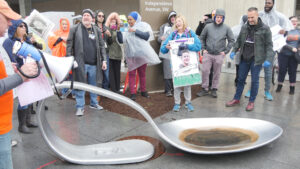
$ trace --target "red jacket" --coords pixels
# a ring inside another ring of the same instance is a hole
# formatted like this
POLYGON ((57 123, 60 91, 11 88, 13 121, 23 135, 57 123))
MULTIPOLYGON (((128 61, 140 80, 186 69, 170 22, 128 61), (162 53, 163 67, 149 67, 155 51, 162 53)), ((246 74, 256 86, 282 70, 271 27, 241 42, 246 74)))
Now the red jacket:
POLYGON ((49 36, 48 39, 48 45, 49 47, 52 51, 52 55, 60 57, 66 56, 66 41, 62 41, 56 44, 57 40, 62 37, 67 38, 70 30, 70 24, 67 18, 61 18, 60 21, 60 29, 56 31, 55 31, 53 36, 49 36), (64 21, 65 20, 67 22, 68 26, 67 30, 63 30, 62 25, 62 21, 64 21))

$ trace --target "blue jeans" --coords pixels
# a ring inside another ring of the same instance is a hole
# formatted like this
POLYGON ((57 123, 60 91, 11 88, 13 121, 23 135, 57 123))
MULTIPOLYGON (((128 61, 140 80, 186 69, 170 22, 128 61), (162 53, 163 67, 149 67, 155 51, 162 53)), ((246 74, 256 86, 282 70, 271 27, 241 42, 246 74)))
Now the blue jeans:
MULTIPOLYGON (((88 84, 95 86, 97 86, 97 82, 96 73, 97 69, 96 65, 91 65, 85 64, 85 72, 87 75, 87 80, 88 84)), ((76 100, 76 108, 84 108, 85 102, 85 91, 77 90, 75 90, 76 100)), ((90 105, 96 105, 98 104, 97 95, 93 93, 90 93, 90 101, 91 99, 90 105)))
MULTIPOLYGON (((71 75, 70 73, 66 79, 68 81, 72 81, 73 77, 72 73, 71 75)), ((68 88, 63 88, 62 90, 61 88, 61 93, 64 94, 70 89, 68 88)), ((73 90, 72 89, 71 94, 74 94, 73 90)))
POLYGON ((21 110, 28 109, 28 106, 30 105, 20 106, 20 104, 18 104, 18 106, 17 110, 21 110))
POLYGON ((0 135, 0 169, 13 169, 12 157, 11 150, 11 141, 10 132, 2 135, 0 135))
POLYGON ((239 73, 237 87, 236 92, 234 98, 236 100, 240 100, 240 98, 243 92, 245 83, 249 70, 251 71, 251 91, 250 95, 249 102, 254 102, 256 98, 258 92, 259 86, 259 76, 262 65, 254 65, 254 61, 250 62, 241 61, 239 65, 239 73))
POLYGON ((107 52, 107 63, 106 61, 107 65, 107 69, 105 70, 103 70, 103 77, 102 88, 107 89, 109 89, 109 56, 107 52))
POLYGON ((268 67, 264 67, 264 71, 265 75, 264 80, 265 78, 265 89, 263 90, 267 91, 270 91, 272 78, 272 68, 273 68, 272 64, 268 67))

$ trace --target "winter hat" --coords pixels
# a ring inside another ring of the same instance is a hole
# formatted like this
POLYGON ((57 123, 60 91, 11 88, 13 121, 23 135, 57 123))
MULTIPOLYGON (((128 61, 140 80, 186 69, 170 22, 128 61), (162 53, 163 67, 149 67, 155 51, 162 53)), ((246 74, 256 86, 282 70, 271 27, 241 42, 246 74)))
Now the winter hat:
POLYGON ((94 12, 90 9, 85 9, 82 11, 82 15, 86 14, 84 13, 89 13, 93 19, 94 17, 94 12))
POLYGON ((135 11, 131 12, 128 16, 130 16, 136 21, 138 18, 138 13, 135 11))
POLYGON ((248 16, 247 15, 243 15, 242 18, 243 23, 246 23, 248 19, 248 16))
POLYGON ((215 15, 213 19, 214 19, 214 22, 216 20, 216 16, 223 16, 222 24, 223 22, 224 24, 225 18, 225 10, 221 9, 216 9, 216 11, 215 15))
POLYGON ((174 11, 171 11, 169 14, 168 18, 169 20, 172 16, 176 16, 178 14, 174 11))

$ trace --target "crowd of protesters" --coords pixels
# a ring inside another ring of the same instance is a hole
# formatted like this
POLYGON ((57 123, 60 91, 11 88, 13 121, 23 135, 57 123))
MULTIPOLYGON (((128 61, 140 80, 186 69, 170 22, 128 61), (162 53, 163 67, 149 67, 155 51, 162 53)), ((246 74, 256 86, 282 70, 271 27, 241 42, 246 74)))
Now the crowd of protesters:
MULTIPOLYGON (((70 21, 66 18, 60 18, 60 28, 48 37, 48 45, 54 56, 61 57, 74 56, 76 66, 70 72, 68 79, 100 87, 121 94, 121 63, 124 58, 128 67, 128 78, 130 99, 137 100, 138 90, 144 98, 150 98, 146 86, 146 74, 147 66, 162 63, 164 77, 166 97, 174 97, 174 104, 173 111, 180 111, 181 93, 183 88, 185 106, 189 112, 194 111, 191 101, 191 85, 180 87, 174 87, 173 83, 171 46, 170 41, 188 38, 193 39, 193 44, 183 44, 179 46, 178 56, 183 56, 187 51, 195 52, 201 56, 202 90, 197 93, 198 97, 209 96, 216 98, 221 74, 221 69, 226 55, 230 53, 230 58, 235 59, 236 71, 236 77, 234 81, 236 89, 233 99, 225 103, 226 107, 239 105, 249 71, 251 72, 251 84, 245 96, 250 98, 245 110, 250 111, 254 110, 254 103, 258 94, 260 70, 264 68, 264 80, 265 86, 264 95, 267 100, 272 101, 274 96, 270 93, 273 61, 278 56, 279 66, 279 72, 276 92, 281 92, 286 74, 288 71, 290 86, 289 95, 295 94, 295 87, 298 61, 295 57, 298 53, 300 38, 300 32, 297 28, 298 20, 296 16, 291 16, 289 19, 275 9, 275 0, 265 0, 265 6, 263 12, 254 7, 250 7, 241 18, 240 25, 232 29, 225 24, 225 11, 221 9, 215 9, 209 14, 204 15, 195 32, 187 25, 185 17, 172 10, 166 19, 166 23, 161 26, 157 40, 161 47, 158 55, 149 43, 155 39, 151 26, 143 20, 138 12, 132 11, 125 17, 115 12, 106 15, 103 10, 92 11, 91 9, 83 9, 81 22, 70 27, 70 21), (270 28, 278 24, 282 29, 277 33, 286 37, 286 45, 277 51, 273 51, 272 33, 270 28), (137 84, 137 78, 139 82, 139 90, 137 84)), ((34 45, 37 49, 43 49, 42 45, 38 43, 28 34, 28 25, 15 13, 10 8, 5 1, 0 0, 0 13, 1 25, 7 25, 0 30, 1 37, 8 28, 8 38, 4 41, 3 46, 12 62, 29 74, 36 74, 36 64, 25 63, 23 59, 12 53, 12 47, 15 41, 24 42, 34 45)), ((0 163, 0 168, 12 168, 11 159, 11 150, 9 145, 12 116, 12 94, 10 90, 26 80, 16 69, 16 74, 7 77, 0 55, 1 70, 0 91, 1 118, 0 123, 0 138, 4 138, 0 145, 0 155, 5 154, 6 160, 0 163)), ((19 131, 23 133, 32 133, 28 127, 38 127, 31 119, 33 109, 31 105, 22 106, 18 106, 19 131)), ((76 116, 84 116, 85 98, 85 91, 75 90, 71 92, 76 100, 76 116)), ((90 93, 90 108, 99 110, 103 109, 96 94, 90 93)), ((63 95, 67 90, 62 90, 63 95)))
MULTIPOLYGON (((68 18, 60 18, 60 28, 48 37, 48 45, 54 56, 63 57, 74 56, 77 67, 70 72, 68 79, 86 83, 106 89, 121 94, 122 85, 120 81, 122 60, 124 59, 128 68, 127 79, 131 99, 136 101, 138 92, 144 97, 150 97, 146 89, 146 67, 162 62, 165 86, 165 93, 167 97, 174 97, 174 111, 178 111, 180 107, 180 101, 181 87, 174 88, 171 57, 170 52, 171 47, 168 41, 184 38, 194 38, 194 47, 186 47, 186 50, 197 52, 201 63, 202 89, 196 95, 200 97, 205 96, 218 97, 217 93, 222 66, 226 55, 230 52, 230 58, 235 59, 236 71, 235 85, 238 89, 233 101, 238 103, 246 83, 247 74, 251 70, 251 81, 249 89, 244 96, 249 98, 249 106, 246 110, 253 110, 256 96, 258 91, 260 68, 264 68, 265 98, 271 101, 273 97, 270 91, 272 74, 273 60, 278 56, 279 68, 278 85, 276 91, 280 93, 287 71, 290 79, 290 95, 294 94, 296 81, 297 61, 294 57, 298 50, 299 34, 297 27, 298 20, 296 16, 292 16, 289 21, 286 16, 275 10, 275 0, 265 0, 265 6, 263 11, 257 11, 255 7, 245 13, 242 17, 239 25, 231 28, 225 24, 226 15, 224 9, 213 9, 211 13, 204 15, 195 32, 189 28, 183 16, 171 11, 166 19, 167 22, 160 27, 157 41, 161 46, 158 54, 154 51, 149 42, 155 39, 151 26, 143 21, 139 13, 135 11, 129 13, 127 17, 114 12, 108 15, 102 10, 83 9, 81 22, 71 26, 68 18), (270 28, 277 25, 283 29, 277 33, 287 37, 287 44, 280 50, 274 52, 270 28), (250 13, 254 15, 251 19, 250 13)), ((23 64, 23 60, 10 53, 11 44, 16 40, 33 44, 38 48, 38 43, 28 37, 28 25, 22 20, 12 21, 13 25, 9 29, 9 37, 3 45, 13 63, 23 64), (18 30, 24 30, 24 34, 19 34, 18 30)), ((76 101, 76 115, 82 116, 84 112, 85 98, 85 91, 75 90, 71 92, 76 101)), ((99 110, 103 109, 96 94, 90 93, 90 107, 99 110)), ((185 86, 183 90, 188 110, 193 111, 190 98, 191 92, 190 86, 185 86)), ((28 109, 28 113, 32 109, 31 105, 17 108, 21 111, 28 109)), ((20 127, 20 131, 29 132, 26 127, 20 127)), ((25 113, 19 113, 21 122, 25 113)), ((62 89, 62 94, 66 93, 67 89, 62 89)), ((230 107, 236 104, 225 104, 230 107)))

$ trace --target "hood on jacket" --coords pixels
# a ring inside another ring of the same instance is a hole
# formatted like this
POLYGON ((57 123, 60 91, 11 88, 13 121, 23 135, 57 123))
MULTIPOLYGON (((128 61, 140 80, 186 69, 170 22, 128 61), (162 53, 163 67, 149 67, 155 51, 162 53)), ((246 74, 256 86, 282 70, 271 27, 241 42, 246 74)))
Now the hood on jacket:
POLYGON ((106 27, 110 27, 110 24, 112 20, 116 20, 117 22, 117 26, 120 26, 121 22, 121 20, 119 14, 115 12, 111 12, 113 13, 109 14, 109 16, 108 16, 106 21, 105 24, 106 27))
MULTIPOLYGON (((258 19, 258 23, 255 25, 253 25, 255 30, 256 30, 261 27, 265 25, 264 24, 261 18, 259 16, 258 19)), ((250 26, 249 22, 245 23, 247 24, 248 29, 251 29, 251 24, 250 26)))
POLYGON ((225 19, 225 10, 221 9, 216 9, 216 12, 213 19, 215 24, 216 16, 223 16, 223 20, 221 24, 224 23, 225 19))
POLYGON ((266 13, 269 13, 275 11, 276 11, 276 9, 275 0, 273 0, 273 6, 271 10, 267 12, 265 11, 265 7, 264 5, 264 10, 262 10, 266 13))
POLYGON ((59 22, 60 24, 60 30, 63 32, 69 32, 70 30, 70 23, 68 19, 66 18, 61 18, 59 22), (63 31, 62 25, 62 21, 66 20, 64 21, 66 21, 68 26, 66 31, 63 31))
POLYGON ((168 21, 169 25, 173 26, 173 24, 171 22, 171 17, 174 16, 175 16, 176 18, 177 14, 175 11, 171 11, 168 16, 168 21))
POLYGON ((28 26, 24 21, 20 19, 21 20, 11 20, 12 24, 9 28, 8 31, 8 35, 10 39, 13 39, 19 25, 23 23, 24 23, 24 24, 26 28, 26 32, 28 35, 28 26))

